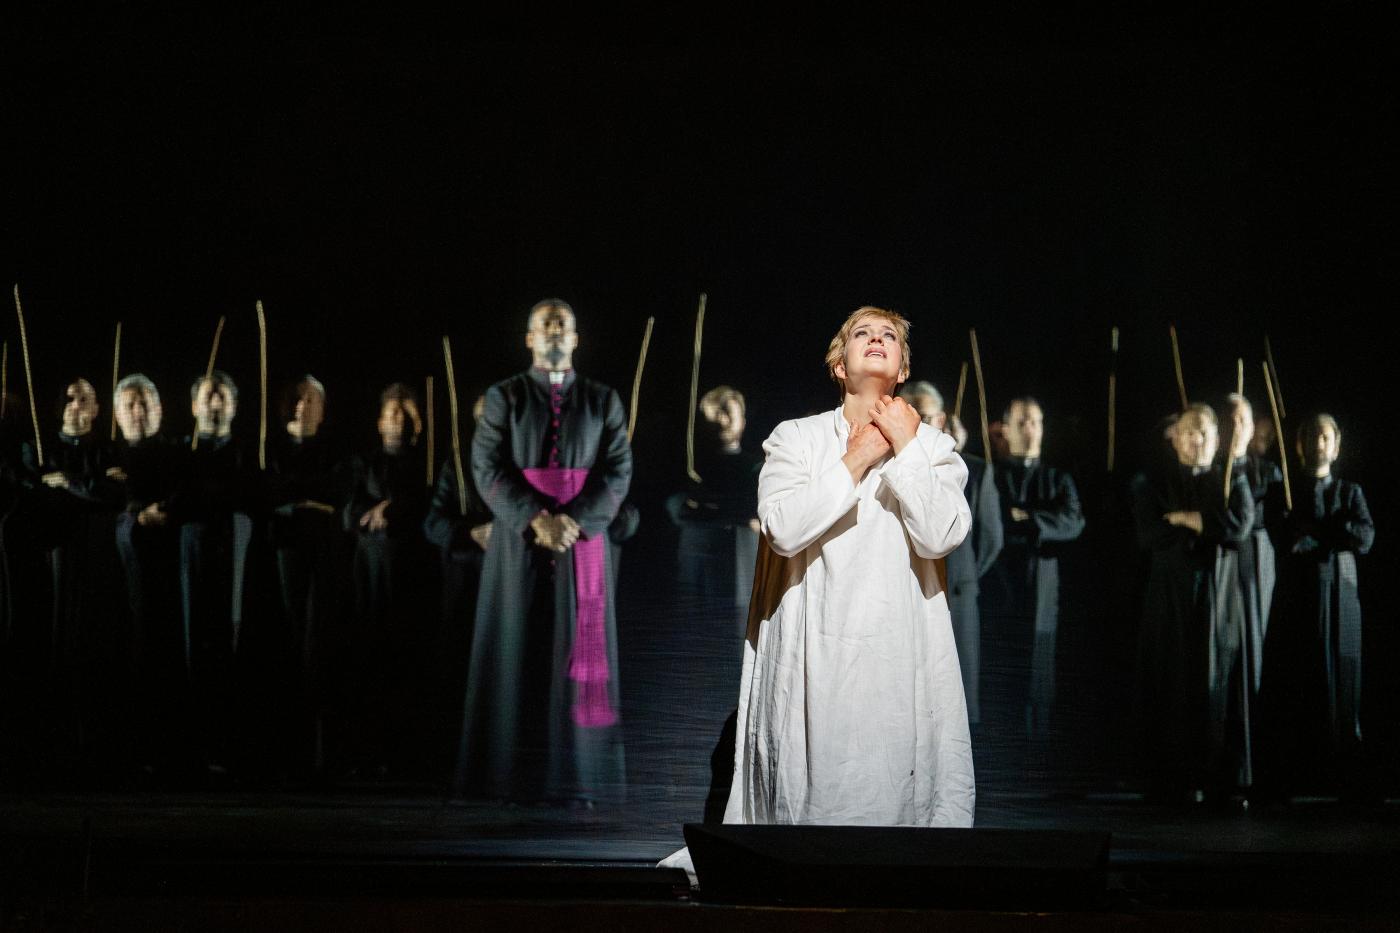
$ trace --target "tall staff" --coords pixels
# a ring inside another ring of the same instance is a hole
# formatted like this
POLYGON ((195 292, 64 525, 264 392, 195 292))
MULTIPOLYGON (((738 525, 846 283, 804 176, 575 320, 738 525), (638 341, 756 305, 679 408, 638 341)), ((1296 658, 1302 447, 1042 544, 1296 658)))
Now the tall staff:
POLYGON ((1291 488, 1289 475, 1287 446, 1284 440, 1283 424, 1280 415, 1281 408, 1275 385, 1270 373, 1268 362, 1264 360, 1263 367, 1266 387, 1276 428, 1276 435, 1278 439, 1286 508, 1291 512, 1292 506, 1291 488))
POLYGON ((1244 363, 1243 358, 1237 358, 1236 395, 1244 396, 1244 363))
POLYGON ((1108 432, 1107 455, 1107 472, 1113 473, 1115 464, 1116 438, 1116 400, 1117 372, 1119 349, 1119 328, 1115 325, 1111 330, 1111 360, 1108 381, 1108 432))
POLYGON ((694 468, 694 442, 695 420, 698 398, 698 379, 701 354, 703 327, 707 298, 706 293, 701 293, 696 319, 694 340, 686 450, 687 475, 695 482, 701 482, 701 478, 694 468))
POLYGON ((1269 339, 1266 334, 1264 339, 1266 356, 1266 366, 1271 376, 1277 398, 1278 413, 1277 417, 1287 417, 1286 407, 1281 392, 1281 386, 1269 339))
POLYGON ((962 361, 960 369, 959 380, 953 410, 953 419, 961 421, 961 412, 964 396, 969 365, 967 361, 962 361))
POLYGON ((467 492, 460 446, 458 403, 454 366, 449 338, 445 334, 442 340, 445 366, 448 383, 452 449, 459 504, 459 511, 462 516, 467 515, 467 492))
POLYGON ((260 388, 260 408, 258 457, 260 470, 266 470, 267 410, 268 381, 267 376, 267 338, 265 314, 262 302, 258 299, 255 304, 259 330, 260 388))
POLYGON ((981 358, 975 329, 970 329, 969 333, 973 363, 978 390, 980 417, 984 455, 989 465, 993 459, 993 454, 990 443, 990 433, 987 408, 987 403, 981 358))
POLYGON ((4 341, 0 346, 0 421, 6 416, 8 394, 8 341, 4 341))
POLYGON ((117 433, 116 410, 116 390, 119 379, 119 366, 122 330, 122 321, 117 321, 115 330, 112 375, 112 397, 113 401, 110 416, 110 440, 115 442, 117 433))
POLYGON ((425 379, 426 427, 426 485, 431 489, 435 484, 435 415, 434 392, 434 379, 433 375, 427 375, 425 379))
POLYGON ((1175 374, 1182 411, 1186 410, 1189 406, 1188 396, 1185 387, 1177 332, 1174 323, 1169 327, 1175 374))
POLYGON ((632 441, 638 412, 639 390, 653 328, 654 322, 654 317, 649 315, 645 328, 632 388, 627 434, 628 442, 632 441))
POLYGON ((32 372, 27 339, 27 332, 17 282, 14 287, 14 299, 20 334, 26 382, 34 434, 37 462, 42 466, 44 458, 34 393, 32 385, 32 372))
MULTIPOLYGON (((204 382, 211 381, 222 334, 226 321, 225 316, 220 316, 217 323, 210 354, 205 373, 204 382)), ((197 423, 192 433, 191 446, 191 452, 197 450, 199 434, 197 423)))

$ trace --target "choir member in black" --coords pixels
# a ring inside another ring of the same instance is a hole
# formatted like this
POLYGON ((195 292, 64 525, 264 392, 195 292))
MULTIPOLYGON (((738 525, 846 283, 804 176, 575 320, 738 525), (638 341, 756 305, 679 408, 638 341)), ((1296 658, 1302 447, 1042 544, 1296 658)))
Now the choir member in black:
POLYGON ((179 695, 184 679, 181 674, 184 643, 179 611, 177 530, 168 522, 167 501, 173 490, 181 451, 160 432, 163 411, 158 389, 146 375, 130 374, 117 384, 113 400, 119 432, 115 453, 117 465, 110 473, 124 485, 124 507, 117 517, 116 542, 123 569, 132 624, 130 650, 126 665, 132 688, 127 692, 137 761, 143 768, 156 768, 178 739, 170 697, 179 695))
POLYGON ((1056 644, 1060 608, 1059 557, 1062 547, 1078 538, 1086 525, 1075 483, 1065 470, 1046 464, 1041 457, 1044 427, 1042 406, 1032 397, 1013 399, 1004 412, 1002 433, 1007 455, 995 459, 993 472, 1002 518, 1004 546, 988 577, 983 612, 984 669, 995 668, 1008 682, 992 698, 1014 728, 1020 727, 1036 746, 1048 736, 1056 685, 1056 644))
POLYGON ((209 378, 201 376, 191 384, 191 406, 196 432, 181 443, 181 460, 174 489, 167 503, 168 521, 178 529, 180 591, 184 642, 184 663, 189 693, 186 710, 187 746, 195 764, 212 776, 225 774, 234 752, 235 728, 245 721, 233 714, 240 704, 235 689, 240 654, 248 551, 255 517, 259 517, 263 498, 258 470, 232 436, 232 425, 237 412, 238 390, 230 376, 216 369, 209 378))
POLYGON ((1150 553, 1150 565, 1139 648, 1139 684, 1142 705, 1145 760, 1152 797, 1177 803, 1193 792, 1200 801, 1207 791, 1225 798, 1243 778, 1248 749, 1247 688, 1241 648, 1243 631, 1234 566, 1225 547, 1237 548, 1249 535, 1253 520, 1253 504, 1246 476, 1234 474, 1227 499, 1223 468, 1211 465, 1218 447, 1218 421, 1209 406, 1196 404, 1178 416, 1170 433, 1175 459, 1152 466, 1133 480, 1134 515, 1139 545, 1150 553))
POLYGON ((956 433, 944 408, 943 397, 931 383, 919 381, 908 384, 898 393, 915 408, 923 422, 953 436, 958 450, 968 468, 968 478, 964 493, 971 511, 972 525, 969 535, 946 559, 945 564, 953 631, 963 678, 969 723, 975 725, 981 722, 980 692, 981 617, 979 607, 980 578, 992 567, 1003 546, 1002 518, 996 483, 986 460, 963 452, 967 432, 956 433))
POLYGON ((571 359, 578 340, 574 313, 566 303, 553 299, 540 302, 530 312, 525 343, 534 356, 532 368, 491 387, 472 445, 472 474, 494 521, 485 561, 471 659, 463 737, 453 789, 490 797, 556 800, 589 807, 593 799, 622 793, 624 785, 624 757, 620 724, 615 611, 607 532, 624 501, 633 469, 625 413, 615 390, 574 372, 571 359))
POLYGON ((1244 645, 1251 697, 1258 697, 1262 667, 1263 648, 1276 578, 1274 550, 1266 527, 1265 504, 1275 487, 1281 487, 1282 475, 1278 465, 1253 450, 1252 443, 1257 431, 1250 402, 1241 395, 1233 393, 1227 397, 1225 409, 1230 418, 1226 423, 1226 445, 1232 461, 1232 473, 1244 476, 1254 505, 1254 520, 1249 534, 1240 544, 1237 554, 1237 566, 1247 637, 1244 645))
POLYGON ((677 551, 678 581, 683 601, 707 622, 728 619, 738 647, 747 628, 747 614, 758 542, 757 484, 763 456, 742 446, 746 420, 745 397, 737 390, 724 384, 708 391, 698 403, 703 419, 696 440, 696 469, 701 481, 690 480, 686 489, 669 497, 666 504, 669 517, 679 529, 677 551))
POLYGON ((416 767, 424 730, 422 693, 416 680, 435 614, 427 596, 434 581, 422 528, 430 491, 426 483, 426 460, 418 443, 423 424, 415 392, 403 383, 393 383, 380 394, 377 425, 380 441, 372 453, 353 456, 349 462, 349 497, 345 523, 355 539, 353 566, 355 609, 353 678, 348 685, 351 722, 351 768, 374 777, 416 767))
POLYGON ((1344 796, 1365 795, 1361 719, 1362 623, 1358 589, 1357 558, 1371 550, 1375 530, 1361 487, 1332 473, 1341 449, 1341 430, 1332 415, 1320 414, 1304 420, 1297 431, 1296 450, 1304 469, 1292 488, 1292 511, 1287 510, 1279 488, 1271 496, 1270 523, 1278 558, 1278 580, 1266 646, 1264 685, 1277 781, 1281 789, 1299 789, 1320 783, 1338 783, 1344 796))
MULTIPOLYGON (((491 516, 473 483, 467 456, 459 487, 456 458, 450 456, 441 466, 423 526, 424 538, 439 550, 441 587, 439 629, 433 641, 432 693, 429 722, 430 748, 447 754, 446 768, 450 768, 459 735, 482 563, 492 532, 491 516)), ((481 395, 472 408, 474 422, 480 422, 486 399, 481 395)))
POLYGON ((275 560, 283 624, 280 630, 279 667, 290 676, 292 713, 288 737, 296 769, 316 775, 323 773, 329 654, 346 584, 344 537, 338 513, 347 500, 335 454, 322 429, 326 400, 324 386, 309 373, 286 388, 279 411, 285 428, 271 444, 267 479, 272 510, 269 526, 275 560))
POLYGON ((70 766, 89 770, 100 764, 110 765, 118 748, 115 728, 126 724, 112 721, 113 690, 126 685, 112 676, 112 662, 123 655, 127 627, 115 538, 115 515, 121 501, 121 486, 108 472, 114 465, 112 446, 94 428, 100 405, 90 382, 78 378, 67 386, 62 402, 60 431, 45 446, 46 461, 41 474, 41 511, 45 517, 52 585, 52 661, 49 680, 55 691, 50 711, 54 716, 53 751, 70 766))

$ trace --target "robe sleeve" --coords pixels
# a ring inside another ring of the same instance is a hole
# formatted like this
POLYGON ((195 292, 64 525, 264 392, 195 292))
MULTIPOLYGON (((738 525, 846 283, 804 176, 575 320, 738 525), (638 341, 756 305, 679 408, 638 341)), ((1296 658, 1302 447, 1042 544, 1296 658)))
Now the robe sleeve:
POLYGON ((598 458, 592 466, 583 491, 559 511, 572 517, 578 524, 584 537, 591 538, 606 532, 621 508, 630 485, 633 467, 631 450, 626 431, 626 415, 615 390, 607 389, 606 409, 603 428, 598 447, 598 458))
POLYGON ((1342 508, 1331 520, 1329 545, 1336 551, 1349 550, 1363 556, 1369 551, 1374 541, 1374 525, 1366 502, 1360 486, 1348 482, 1346 495, 1342 503, 1342 508))
POLYGON ((858 502, 856 488, 848 470, 838 456, 823 464, 810 464, 811 452, 802 441, 800 430, 794 422, 783 422, 764 443, 766 459, 759 478, 758 514, 763 532, 775 552, 784 557, 793 557, 812 544, 858 502))
POLYGON ((520 468, 512 459, 509 419, 509 401, 500 385, 488 388, 482 418, 478 423, 472 441, 470 470, 481 497, 497 525, 494 533, 524 534, 535 515, 549 507, 549 502, 527 482, 520 468))
MULTIPOLYGON (((1224 501, 1224 494, 1217 485, 1214 499, 1220 505, 1202 511, 1203 536, 1226 544, 1238 546, 1248 537, 1255 523, 1255 506, 1252 492, 1246 476, 1236 472, 1233 476, 1228 503, 1224 501)), ((1218 471, 1211 471, 1210 477, 1223 483, 1223 474, 1218 471)))
POLYGON ((1136 537, 1139 547, 1148 551, 1168 550, 1180 546, 1184 537, 1188 533, 1166 521, 1163 515, 1167 510, 1148 476, 1140 475, 1134 479, 1131 490, 1136 537))
POLYGON ((883 468, 881 481, 892 490, 902 506, 903 521, 917 555, 923 559, 943 558, 963 542, 971 526, 971 513, 963 492, 967 479, 967 467, 955 451, 955 443, 950 435, 929 429, 921 432, 883 468))
POLYGON ((990 461, 984 461, 981 467, 982 474, 975 493, 978 500, 974 512, 976 524, 974 542, 978 579, 984 576, 994 565, 1003 548, 1005 540, 1004 526, 1001 514, 1000 497, 995 480, 994 467, 990 461))
POLYGON ((1050 502, 1030 510, 1030 520, 1035 525, 1038 543, 1068 542, 1077 539, 1084 530, 1085 521, 1076 487, 1068 473, 1060 472, 1056 479, 1054 497, 1050 502))

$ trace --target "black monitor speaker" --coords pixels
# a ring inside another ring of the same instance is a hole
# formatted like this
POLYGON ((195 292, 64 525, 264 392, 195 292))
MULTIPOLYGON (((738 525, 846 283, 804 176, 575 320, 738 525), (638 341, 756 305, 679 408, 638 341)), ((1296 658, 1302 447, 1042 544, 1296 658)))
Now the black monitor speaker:
POLYGON ((759 903, 884 906, 931 906, 1030 909, 1090 906, 1102 899, 1105 887, 1110 834, 1089 832, 879 827, 688 824, 683 829, 697 875, 700 895, 707 900, 759 903))

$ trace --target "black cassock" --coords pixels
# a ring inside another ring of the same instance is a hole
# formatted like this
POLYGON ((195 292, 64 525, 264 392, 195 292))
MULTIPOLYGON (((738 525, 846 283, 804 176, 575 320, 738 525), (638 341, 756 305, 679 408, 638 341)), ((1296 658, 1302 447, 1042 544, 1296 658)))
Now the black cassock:
POLYGON ((712 454, 696 463, 702 482, 688 484, 688 488, 667 498, 666 506, 669 517, 678 528, 677 553, 677 581, 682 601, 707 625, 728 618, 737 656, 747 629, 747 614, 757 553, 758 534, 748 524, 756 516, 758 476, 763 464, 762 456, 743 450, 737 452, 712 454))
POLYGON ((1233 550, 1250 534, 1254 509, 1245 475, 1234 475, 1227 505, 1223 472, 1218 466, 1199 472, 1175 463, 1163 463, 1154 471, 1134 478, 1132 488, 1138 545, 1149 552, 1150 560, 1139 647, 1139 683, 1145 761, 1153 791, 1168 795, 1249 782, 1249 705, 1244 659, 1245 627, 1233 550), (1176 510, 1201 513, 1203 533, 1168 523, 1163 516, 1176 510))
POLYGON ((1248 637, 1244 646, 1252 695, 1257 697, 1260 686, 1263 652, 1276 578, 1276 561, 1266 522, 1266 502, 1276 494, 1275 487, 1281 487, 1282 477, 1280 467, 1274 462, 1251 453, 1234 461, 1233 472, 1245 476, 1254 506, 1254 519, 1249 533, 1237 548, 1237 568, 1248 637))
POLYGON ((983 646, 986 665, 994 665, 1006 683, 1004 696, 988 697, 989 704, 1004 705, 1011 715, 1023 713, 1028 736, 1041 739, 1048 734, 1056 686, 1056 641, 1059 618, 1059 547, 1080 537, 1085 524, 1076 487, 1068 473, 1037 459, 1002 459, 995 462, 994 473, 1005 542, 983 590, 983 646), (1009 511, 1014 507, 1027 511, 1031 518, 1014 522, 1009 511))
POLYGON ((352 760, 360 767, 417 767, 425 723, 424 698, 416 669, 421 665, 436 614, 431 599, 436 575, 422 527, 430 491, 426 484, 426 460, 420 448, 405 445, 392 453, 381 447, 372 454, 353 456, 349 462, 349 503, 345 512, 346 526, 355 539, 353 566, 355 600, 350 681, 344 685, 351 733, 346 736, 352 760), (358 524, 363 515, 384 499, 391 503, 385 508, 386 529, 370 532, 358 524))
POLYGON ((268 526, 276 568, 282 623, 276 630, 273 669, 289 683, 290 716, 282 716, 292 759, 301 767, 320 772, 324 764, 325 717, 329 701, 327 677, 334 664, 335 637, 348 605, 349 559, 339 512, 348 498, 344 476, 338 467, 334 448, 323 433, 302 439, 284 433, 272 444, 267 466, 268 499, 272 510, 268 526))
POLYGON ((1321 479, 1305 478, 1293 487, 1293 512, 1283 507, 1281 490, 1276 490, 1269 509, 1271 530, 1278 557, 1278 577, 1265 652, 1263 690, 1273 746, 1269 756, 1283 785, 1305 783, 1310 779, 1338 777, 1345 781, 1358 776, 1362 734, 1360 713, 1362 649, 1362 620, 1358 590, 1357 557, 1368 552, 1374 540, 1374 526, 1360 486, 1331 476, 1321 479))
POLYGON ((208 765, 224 765, 233 750, 234 730, 247 725, 245 698, 236 692, 237 662, 242 651, 246 572, 254 519, 261 517, 264 501, 261 478, 239 445, 229 436, 200 435, 196 450, 190 451, 190 438, 183 439, 176 483, 168 504, 169 519, 178 530, 180 592, 185 672, 189 691, 186 719, 189 749, 208 765))
POLYGON ((971 511, 972 525, 968 538, 946 558, 949 606, 965 691, 969 722, 975 724, 981 721, 980 685, 981 675, 981 615, 979 607, 980 580, 994 564, 1003 549, 1004 535, 997 485, 986 461, 965 452, 962 456, 968 470, 968 478, 964 493, 971 511))
POLYGON ((625 499, 633 470, 623 407, 613 389, 569 371, 561 384, 552 387, 548 373, 534 368, 491 387, 472 447, 472 476, 493 517, 494 529, 485 559, 471 657, 463 736, 453 790, 496 797, 561 800, 620 797, 625 786, 623 743, 620 724, 613 564, 616 554, 607 534, 625 499), (578 523, 590 547, 557 554, 536 546, 529 523, 542 510, 567 513, 578 523), (605 603, 579 638, 578 583, 599 580, 599 560, 606 592, 591 594, 605 603), (561 497, 538 491, 564 470, 582 487, 560 508, 561 497))
POLYGON ((441 580, 439 627, 432 640, 430 730, 435 758, 444 755, 447 768, 461 735, 461 720, 484 550, 471 536, 472 529, 492 521, 491 516, 476 490, 467 463, 463 464, 463 484, 459 486, 454 458, 443 462, 422 529, 426 540, 438 549, 441 580), (465 488, 465 512, 458 489, 465 488))

